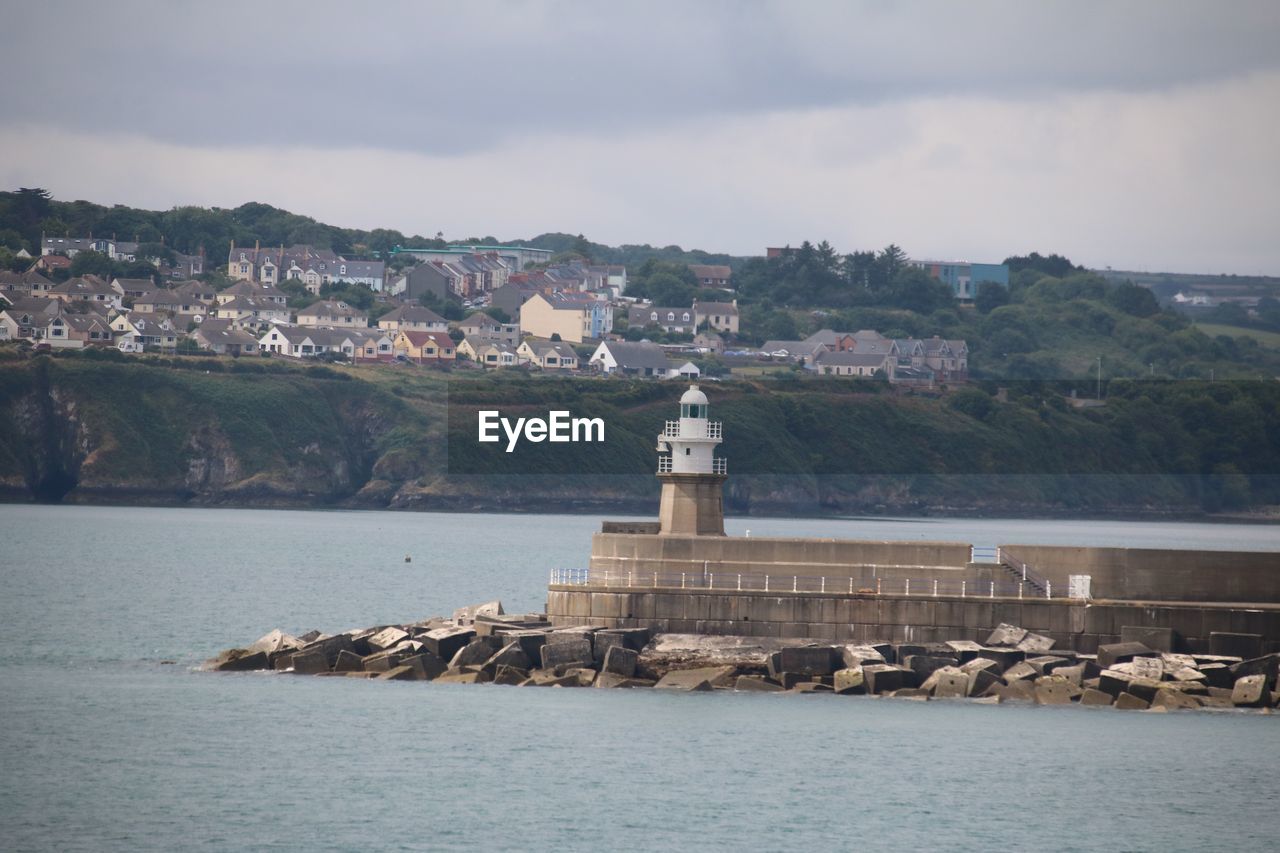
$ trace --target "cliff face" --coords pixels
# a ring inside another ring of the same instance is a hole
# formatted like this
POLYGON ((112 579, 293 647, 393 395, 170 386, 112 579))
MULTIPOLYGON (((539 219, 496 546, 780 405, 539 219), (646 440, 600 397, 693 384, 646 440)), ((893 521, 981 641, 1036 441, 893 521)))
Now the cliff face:
MULTIPOLYGON (((67 357, 0 361, 0 500, 70 502, 620 513, 653 514, 657 503, 653 442, 680 389, 667 383, 472 376, 449 380, 432 370, 387 368, 342 371, 253 360, 160 363, 67 357), (608 445, 530 445, 514 455, 475 441, 476 407, 531 414, 557 409, 603 415, 609 426, 608 445)), ((975 417, 944 401, 899 398, 852 384, 805 383, 795 387, 724 383, 716 388, 716 417, 724 420, 731 475, 725 489, 726 510, 735 514, 975 513, 1012 514, 1194 513, 1208 506, 1203 497, 1232 494, 1238 507, 1273 502, 1280 486, 1271 470, 1280 438, 1264 431, 1241 432, 1227 457, 1216 447, 1213 465, 1238 467, 1216 480, 1198 475, 1187 444, 1177 453, 1189 470, 1172 471, 1133 437, 1133 422, 1169 425, 1172 411, 1144 395, 1138 417, 1124 418, 1123 401, 1105 415, 1012 404, 975 417)), ((1225 405, 1280 406, 1273 390, 1238 392, 1225 405)))
MULTIPOLYGON (((355 502, 383 457, 380 445, 392 431, 425 432, 425 418, 415 419, 396 398, 357 382, 313 379, 300 373, 280 376, 218 376, 117 364, 63 364, 46 358, 11 367, 0 387, 0 491, 9 499, 40 501, 174 503, 312 506, 355 502)), ((388 464, 400 474, 415 477, 421 474, 420 453, 400 454, 388 464)))

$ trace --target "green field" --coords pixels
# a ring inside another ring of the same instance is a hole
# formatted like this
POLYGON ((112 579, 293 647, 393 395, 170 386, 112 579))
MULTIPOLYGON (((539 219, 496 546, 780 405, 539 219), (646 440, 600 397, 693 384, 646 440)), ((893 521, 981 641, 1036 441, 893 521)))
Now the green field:
POLYGON ((1255 339, 1261 346, 1280 350, 1280 333, 1218 324, 1196 323, 1195 327, 1203 333, 1211 337, 1222 335, 1233 337, 1242 337, 1255 339))

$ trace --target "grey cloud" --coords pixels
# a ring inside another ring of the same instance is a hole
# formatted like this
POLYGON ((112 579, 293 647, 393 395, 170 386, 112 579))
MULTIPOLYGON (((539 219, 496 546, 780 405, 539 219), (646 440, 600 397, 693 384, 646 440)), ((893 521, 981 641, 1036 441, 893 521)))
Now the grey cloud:
POLYGON ((24 69, 27 80, 0 95, 0 123, 22 122, 98 132, 133 132, 171 142, 205 145, 358 145, 447 154, 478 150, 530 134, 615 134, 701 118, 953 95, 1025 98, 1056 92, 1092 90, 1142 91, 1205 82, 1277 67, 1280 6, 1267 2, 1027 3, 1023 2, 933 3, 542 3, 160 3, 131 1, 112 4, 47 2, 10 9, 0 48, 8 67, 24 69))

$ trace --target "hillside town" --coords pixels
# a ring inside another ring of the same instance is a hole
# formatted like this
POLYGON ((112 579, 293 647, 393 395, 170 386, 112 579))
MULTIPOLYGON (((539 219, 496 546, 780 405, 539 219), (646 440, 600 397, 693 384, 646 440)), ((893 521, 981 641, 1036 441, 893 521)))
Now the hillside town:
MULTIPOLYGON (((629 294, 626 266, 557 259, 550 250, 521 246, 458 244, 444 248, 394 249, 390 260, 353 258, 314 245, 230 246, 225 266, 208 266, 205 257, 169 253, 151 277, 106 277, 91 273, 69 276, 67 270, 80 252, 95 252, 122 263, 136 261, 137 243, 88 237, 42 237, 41 253, 24 272, 0 272, 0 341, 24 342, 38 350, 112 348, 122 353, 196 354, 465 369, 520 369, 540 372, 683 379, 764 367, 835 378, 872 379, 925 387, 968 379, 968 350, 965 340, 887 336, 873 329, 841 330, 824 328, 800 340, 767 340, 756 346, 745 336, 731 269, 728 265, 687 264, 687 278, 716 300, 694 298, 689 305, 660 305, 629 294)), ((1007 267, 911 262, 953 289, 957 301, 973 297, 977 276, 1008 286, 1007 267)))

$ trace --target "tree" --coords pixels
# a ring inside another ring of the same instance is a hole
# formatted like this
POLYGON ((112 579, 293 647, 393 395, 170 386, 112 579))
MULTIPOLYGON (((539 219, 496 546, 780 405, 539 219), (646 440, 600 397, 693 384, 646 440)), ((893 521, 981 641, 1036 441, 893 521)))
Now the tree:
POLYGON ((70 275, 75 276, 80 276, 92 274, 109 279, 118 276, 118 264, 108 256, 99 252, 86 250, 77 252, 70 265, 70 275))
POLYGON ((884 280, 891 281, 906 264, 907 257, 904 251, 895 244, 890 244, 879 253, 877 260, 882 269, 884 280))
POLYGON ((484 308, 483 312, 497 321, 505 324, 511 322, 510 315, 500 307, 492 306, 484 308))
POLYGON ((978 285, 975 301, 975 306, 979 313, 987 314, 996 308, 1008 304, 1010 298, 1008 289, 999 283, 991 281, 981 281, 978 285))
POLYGON ((1024 270, 1030 269, 1057 278, 1062 278, 1073 272, 1082 272, 1086 269, 1082 266, 1078 267, 1065 257, 1057 254, 1042 256, 1036 251, 1024 256, 1011 256, 1004 259, 1003 263, 1008 266, 1011 274, 1015 274, 1024 270))
POLYGON ((920 269, 912 267, 901 267, 891 281, 888 297, 889 304, 923 314, 927 314, 949 305, 954 301, 950 288, 920 269))
POLYGON ((1160 307, 1154 295, 1149 289, 1135 285, 1131 282, 1126 281, 1109 289, 1105 298, 1107 303, 1120 310, 1133 316, 1144 317, 1150 316, 1159 312, 1160 307))
POLYGON ((697 289, 670 273, 661 272, 646 278, 644 288, 648 297, 656 304, 666 306, 680 306, 691 305, 697 289))

